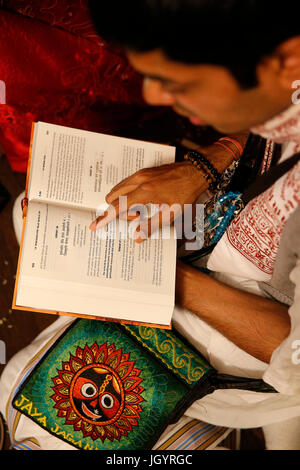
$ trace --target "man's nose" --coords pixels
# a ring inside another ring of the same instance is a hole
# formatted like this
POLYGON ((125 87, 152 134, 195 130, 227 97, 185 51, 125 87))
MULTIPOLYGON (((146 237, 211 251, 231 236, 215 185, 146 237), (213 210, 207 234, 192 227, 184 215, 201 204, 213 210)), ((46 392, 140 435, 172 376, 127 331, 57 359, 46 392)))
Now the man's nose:
POLYGON ((174 96, 170 93, 164 90, 163 85, 157 80, 153 80, 145 77, 143 85, 143 92, 144 98, 147 103, 151 105, 168 106, 172 106, 175 102, 174 96))

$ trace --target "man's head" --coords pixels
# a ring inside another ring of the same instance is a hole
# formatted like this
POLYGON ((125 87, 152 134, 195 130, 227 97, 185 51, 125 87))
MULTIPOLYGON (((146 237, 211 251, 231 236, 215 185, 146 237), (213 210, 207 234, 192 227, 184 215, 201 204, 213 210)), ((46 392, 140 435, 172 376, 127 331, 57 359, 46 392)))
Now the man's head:
POLYGON ((299 22, 300 4, 287 0, 282 4, 263 0, 129 0, 110 0, 106 2, 90 0, 90 9, 96 26, 101 37, 116 43, 124 48, 133 67, 145 76, 144 94, 147 101, 155 105, 169 105, 181 114, 188 116, 196 124, 209 124, 224 133, 237 132, 265 122, 291 104, 293 82, 300 79, 300 29, 299 22))

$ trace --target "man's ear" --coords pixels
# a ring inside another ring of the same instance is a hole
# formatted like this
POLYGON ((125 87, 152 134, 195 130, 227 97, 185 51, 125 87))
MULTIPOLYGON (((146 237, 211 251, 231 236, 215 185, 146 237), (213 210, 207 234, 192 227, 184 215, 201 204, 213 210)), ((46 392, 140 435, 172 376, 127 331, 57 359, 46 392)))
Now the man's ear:
POLYGON ((300 35, 290 39, 281 44, 277 49, 274 55, 278 60, 278 64, 279 66, 277 72, 278 78, 283 88, 291 89, 293 82, 300 80, 300 35))

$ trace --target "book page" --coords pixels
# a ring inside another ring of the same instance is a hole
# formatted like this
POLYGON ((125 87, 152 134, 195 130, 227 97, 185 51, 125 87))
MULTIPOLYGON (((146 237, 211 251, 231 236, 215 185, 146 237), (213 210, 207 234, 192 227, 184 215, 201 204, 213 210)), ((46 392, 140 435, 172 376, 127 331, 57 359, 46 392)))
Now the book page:
MULTIPOLYGON (((169 313, 173 311, 175 278, 176 244, 174 230, 164 238, 164 231, 160 231, 156 237, 139 244, 135 243, 130 234, 127 222, 116 220, 100 233, 90 231, 89 226, 94 217, 94 212, 31 201, 28 207, 21 262, 16 304, 43 309, 61 311, 64 305, 69 313, 81 313, 120 318, 132 318, 139 313, 143 316, 148 309, 137 307, 144 304, 152 305, 152 312, 160 313, 159 306, 165 305, 169 313), (103 312, 104 298, 106 307, 103 312)), ((138 321, 153 322, 153 317, 138 321)), ((155 323, 162 322, 159 318, 155 323)))
POLYGON ((85 208, 94 210, 101 209, 106 210, 105 197, 115 185, 142 168, 158 166, 175 161, 175 148, 168 146, 101 134, 38 122, 34 127, 28 199, 33 200, 85 208))

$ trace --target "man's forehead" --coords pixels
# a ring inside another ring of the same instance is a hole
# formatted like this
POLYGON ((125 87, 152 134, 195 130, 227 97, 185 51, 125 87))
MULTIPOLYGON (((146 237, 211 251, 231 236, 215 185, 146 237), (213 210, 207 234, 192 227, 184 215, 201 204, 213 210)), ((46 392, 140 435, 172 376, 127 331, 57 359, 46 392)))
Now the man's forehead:
POLYGON ((140 73, 148 78, 166 83, 182 83, 192 81, 195 71, 199 69, 202 66, 194 65, 188 65, 173 61, 169 59, 159 50, 142 53, 127 51, 127 56, 132 66, 140 73))

